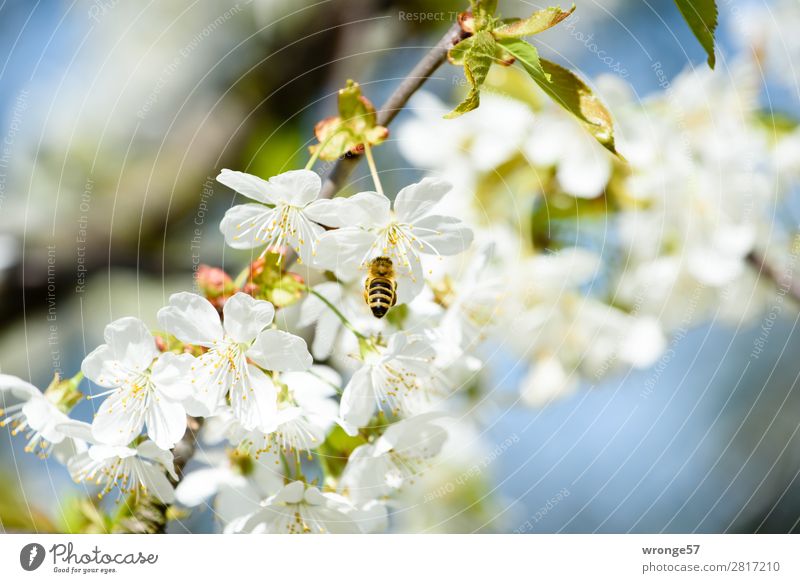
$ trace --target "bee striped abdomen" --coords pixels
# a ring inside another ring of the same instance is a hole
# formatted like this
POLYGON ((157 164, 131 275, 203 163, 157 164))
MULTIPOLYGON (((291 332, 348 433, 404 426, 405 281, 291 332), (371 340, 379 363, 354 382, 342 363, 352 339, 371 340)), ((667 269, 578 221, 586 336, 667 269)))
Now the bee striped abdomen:
POLYGON ((368 279, 366 287, 366 296, 367 302, 374 316, 378 318, 384 317, 390 307, 394 306, 396 302, 396 292, 395 294, 396 283, 387 278, 377 277, 368 279))

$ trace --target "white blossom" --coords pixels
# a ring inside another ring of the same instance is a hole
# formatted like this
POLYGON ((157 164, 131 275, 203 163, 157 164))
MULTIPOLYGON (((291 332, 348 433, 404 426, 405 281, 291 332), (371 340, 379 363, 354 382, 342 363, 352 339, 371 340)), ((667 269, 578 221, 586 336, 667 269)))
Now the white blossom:
POLYGON ((307 485, 300 481, 295 481, 288 484, 276 494, 266 499, 260 509, 248 515, 241 517, 230 524, 225 532, 242 533, 302 534, 345 533, 354 534, 361 531, 352 518, 346 514, 354 509, 342 497, 322 492, 316 487, 307 485))
POLYGON ((11 375, 0 374, 0 405, 0 427, 10 426, 11 435, 23 434, 27 442, 24 451, 37 453, 41 458, 53 453, 58 460, 64 460, 86 447, 82 440, 73 439, 58 428, 61 424, 69 422, 69 417, 44 393, 31 384, 11 375), (8 405, 7 399, 19 402, 8 405))
POLYGON ((407 418, 393 424, 373 443, 359 446, 351 454, 339 483, 339 491, 345 493, 352 499, 358 501, 366 501, 386 496, 425 470, 431 459, 439 454, 447 438, 447 431, 438 422, 444 417, 440 412, 430 412, 407 418))
POLYGON ((97 443, 94 439, 89 425, 78 421, 71 421, 58 427, 64 432, 76 438, 83 439, 93 444, 86 451, 78 454, 69 459, 67 466, 71 476, 77 482, 92 483, 102 487, 97 497, 102 498, 113 490, 118 490, 120 495, 139 493, 143 495, 151 495, 166 504, 174 502, 174 489, 168 478, 167 473, 174 481, 179 480, 174 468, 173 454, 169 451, 161 449, 152 441, 146 440, 134 446, 116 446, 97 443))
POLYGON ((320 239, 316 265, 335 271, 347 280, 353 279, 359 274, 364 274, 372 259, 381 255, 391 259, 396 273, 398 303, 405 303, 414 298, 424 287, 424 276, 420 254, 439 256, 455 255, 465 250, 472 242, 472 231, 459 220, 451 216, 432 214, 433 208, 451 188, 450 183, 434 178, 425 178, 420 182, 403 188, 398 194, 393 205, 386 196, 373 192, 362 192, 345 199, 333 200, 343 208, 342 213, 349 217, 348 225, 325 233, 320 239))
POLYGON ((339 207, 324 199, 317 200, 321 190, 320 176, 311 170, 292 170, 266 180, 246 173, 225 169, 217 176, 218 181, 256 202, 234 206, 227 211, 219 227, 228 245, 237 249, 263 248, 268 249, 289 246, 296 251, 301 261, 311 263, 317 240, 324 230, 318 223, 326 224, 337 217, 336 212, 339 207))
POLYGON ((348 432, 354 434, 358 427, 366 426, 377 409, 389 408, 393 412, 413 413, 420 412, 438 399, 446 396, 448 390, 433 365, 436 355, 435 349, 427 340, 418 336, 410 337, 399 331, 388 338, 386 346, 376 346, 364 351, 362 365, 352 376, 347 384, 341 397, 340 412, 341 421, 348 432))
POLYGON ((93 350, 83 361, 82 370, 86 377, 109 390, 104 393, 109 395, 102 403, 92 423, 92 434, 100 442, 112 445, 126 445, 139 435, 145 425, 149 437, 162 449, 170 449, 184 434, 186 427, 186 411, 181 401, 190 396, 191 388, 188 379, 193 358, 187 354, 159 353, 154 338, 143 322, 135 318, 125 317, 106 325, 104 335, 106 343, 93 350))
POLYGON ((171 296, 168 306, 161 309, 158 314, 160 325, 183 342, 203 347, 207 349, 192 365, 191 380, 195 401, 190 408, 191 414, 212 415, 228 395, 233 413, 245 429, 274 430, 277 420, 277 390, 271 377, 261 369, 272 371, 292 371, 305 370, 311 366, 312 358, 303 339, 283 331, 268 328, 274 319, 274 308, 270 302, 255 299, 245 293, 237 293, 227 300, 223 308, 224 322, 209 301, 198 295, 182 292, 171 296))

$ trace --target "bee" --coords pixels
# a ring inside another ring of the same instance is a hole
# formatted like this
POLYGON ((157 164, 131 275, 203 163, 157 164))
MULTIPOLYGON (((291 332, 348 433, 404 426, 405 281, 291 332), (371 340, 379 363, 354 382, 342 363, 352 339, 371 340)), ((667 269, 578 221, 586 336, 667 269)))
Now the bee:
POLYGON ((376 318, 383 318, 390 308, 396 304, 396 294, 397 284, 395 277, 393 263, 389 257, 376 257, 369 263, 368 275, 365 281, 364 298, 367 304, 376 318))

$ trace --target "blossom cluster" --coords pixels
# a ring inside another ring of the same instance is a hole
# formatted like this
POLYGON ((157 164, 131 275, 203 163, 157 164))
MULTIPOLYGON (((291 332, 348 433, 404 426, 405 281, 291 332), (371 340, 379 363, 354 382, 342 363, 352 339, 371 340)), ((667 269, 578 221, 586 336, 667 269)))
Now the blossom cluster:
POLYGON ((227 532, 371 532, 387 528, 389 496, 428 466, 447 440, 448 398, 459 390, 460 355, 438 339, 446 332, 433 317, 422 325, 411 325, 410 316, 376 320, 361 297, 370 263, 378 256, 392 260, 398 306, 408 306, 423 294, 432 264, 468 250, 473 232, 457 218, 434 212, 451 185, 431 177, 400 190, 393 202, 380 192, 368 192, 327 200, 319 198, 322 181, 312 170, 295 170, 267 179, 223 169, 217 180, 252 201, 231 207, 219 227, 230 247, 252 249, 261 256, 243 271, 248 281, 238 284, 220 270, 208 268, 200 272, 202 294, 177 292, 157 314, 158 328, 153 331, 139 318, 123 317, 105 326, 104 343, 85 356, 78 376, 64 381, 57 379, 43 392, 16 377, 0 376, 2 399, 20 401, 2 412, 15 433, 27 431, 29 449, 46 455, 54 451, 76 480, 96 487, 100 498, 113 491, 136 502, 144 497, 188 508, 211 503, 220 527, 227 532), (304 337, 276 326, 276 305, 268 300, 287 277, 297 292, 300 326, 316 328, 311 352, 304 337), (189 423, 202 422, 197 453, 189 468, 176 467, 173 450, 189 431, 189 423), (90 424, 68 417, 81 395, 78 387, 85 377, 95 389, 88 399, 102 399, 90 424), (286 268, 290 252, 318 281, 312 285, 286 268))
POLYGON ((401 154, 431 174, 387 197, 372 167, 375 190, 324 199, 321 177, 307 166, 266 179, 225 168, 216 180, 248 200, 227 210, 219 226, 226 244, 256 257, 236 278, 209 266, 198 273, 199 293, 178 292, 155 314, 156 328, 133 316, 114 320, 105 328, 104 343, 89 353, 73 379, 56 379, 43 391, 16 377, 0 374, 0 425, 26 437, 26 450, 55 457, 101 498, 114 491, 134 504, 144 498, 186 509, 210 507, 223 532, 375 532, 388 529, 394 498, 439 461, 449 442, 472 440, 463 421, 513 375, 484 364, 493 354, 520 364, 514 403, 539 408, 617 370, 651 367, 664 354, 670 334, 704 319, 723 317, 738 320, 763 311, 766 296, 751 265, 757 253, 779 266, 794 262, 791 235, 776 228, 773 218, 784 193, 797 183, 799 130, 769 131, 758 113, 758 62, 744 60, 731 64, 735 81, 704 70, 691 70, 669 81, 657 67, 652 71, 670 89, 640 102, 620 78, 600 78, 596 85, 616 117, 617 160, 557 106, 518 89, 527 79, 505 69, 488 75, 479 108, 452 122, 441 119, 449 107, 424 92, 413 98, 414 115, 399 128, 401 154), (393 304, 384 318, 376 318, 366 300, 374 259, 390 263, 393 304), (90 424, 71 417, 85 380, 98 404, 90 424), (177 446, 196 433, 197 447, 191 460, 176 460, 177 446))

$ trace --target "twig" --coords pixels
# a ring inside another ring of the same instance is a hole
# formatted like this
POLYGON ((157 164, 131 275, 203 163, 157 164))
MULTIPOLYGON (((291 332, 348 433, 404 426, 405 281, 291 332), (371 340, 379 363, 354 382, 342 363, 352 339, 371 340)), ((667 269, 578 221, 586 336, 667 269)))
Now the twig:
MULTIPOLYGON (((411 97, 435 71, 445 61, 448 51, 467 36, 458 24, 454 24, 432 49, 420 60, 386 101, 377 113, 377 124, 383 126, 388 126, 403 108, 411 97)), ((342 187, 359 162, 362 156, 348 156, 339 160, 326 179, 321 192, 321 198, 332 198, 342 187)))
MULTIPOLYGON (((748 263, 757 271, 758 275, 766 278, 772 281, 778 289, 793 299, 796 303, 800 304, 800 283, 792 277, 792 269, 782 270, 777 269, 767 261, 763 255, 756 251, 751 251, 747 256, 748 263)), ((792 261, 794 263, 794 255, 792 261)))

